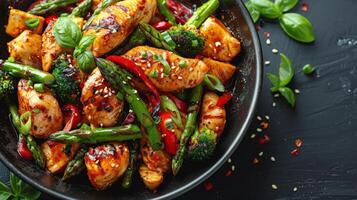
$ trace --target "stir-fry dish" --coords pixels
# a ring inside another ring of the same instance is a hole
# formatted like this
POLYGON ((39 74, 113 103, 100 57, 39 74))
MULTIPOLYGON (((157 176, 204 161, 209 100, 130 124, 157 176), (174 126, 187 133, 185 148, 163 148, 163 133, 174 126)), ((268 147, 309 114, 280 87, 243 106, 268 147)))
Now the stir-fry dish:
POLYGON ((178 175, 182 165, 209 159, 213 154, 226 123, 226 104, 232 97, 232 93, 225 87, 237 70, 235 66, 229 63, 240 53, 240 42, 214 14, 219 7, 219 0, 210 0, 191 9, 179 2, 171 0, 40 0, 34 3, 26 10, 20 10, 10 7, 6 33, 14 38, 8 44, 9 58, 0 61, 0 100, 9 108, 11 120, 18 134, 18 152, 22 159, 33 160, 39 167, 68 181, 73 177, 81 173, 86 173, 93 187, 98 190, 104 190, 120 179, 124 188, 129 188, 134 178, 141 178, 146 187, 155 191, 169 174, 178 175))

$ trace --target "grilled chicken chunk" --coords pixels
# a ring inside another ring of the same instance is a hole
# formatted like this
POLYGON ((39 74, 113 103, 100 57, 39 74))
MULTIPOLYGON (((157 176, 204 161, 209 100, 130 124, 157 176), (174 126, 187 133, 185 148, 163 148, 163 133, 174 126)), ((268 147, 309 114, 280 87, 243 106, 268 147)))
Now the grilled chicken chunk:
POLYGON ((163 174, 160 172, 156 172, 158 171, 151 170, 145 165, 141 165, 139 169, 139 173, 144 182, 145 186, 151 190, 155 190, 156 189, 160 186, 163 181, 163 174))
POLYGON ((63 125, 63 115, 58 102, 51 92, 47 91, 43 93, 36 92, 33 88, 28 85, 28 81, 23 79, 19 81, 18 87, 18 91, 19 113, 20 115, 30 110, 31 114, 32 125, 31 130, 31 135, 38 138, 47 138, 49 135, 62 129, 63 125))
POLYGON ((199 84, 203 81, 205 75, 209 69, 204 62, 198 59, 189 59, 181 57, 177 55, 172 52, 164 50, 146 46, 140 46, 128 51, 125 55, 126 57, 134 61, 137 65, 141 67, 150 78, 154 85, 161 91, 168 92, 181 90, 191 88, 199 84))
POLYGON ((83 110, 85 114, 86 119, 93 125, 97 127, 101 126, 108 127, 112 126, 116 124, 119 118, 121 112, 123 108, 123 102, 117 99, 115 91, 111 88, 109 84, 104 78, 97 67, 88 78, 83 87, 82 92, 81 101, 83 105, 83 110))
POLYGON ((25 30, 31 30, 35 33, 37 34, 41 34, 43 29, 45 19, 43 17, 30 14, 26 12, 19 10, 11 8, 9 14, 8 23, 6 27, 6 33, 14 37, 18 36, 20 34, 25 30), (39 24, 36 28, 32 29, 27 26, 25 22, 31 19, 37 19, 39 20, 39 24))
POLYGON ((148 23, 151 19, 155 13, 157 4, 156 0, 125 0, 114 4, 110 6, 104 10, 96 17, 88 28, 84 31, 84 35, 95 35, 96 38, 91 48, 94 56, 98 57, 112 50, 123 42, 130 34, 135 28, 139 22, 144 22, 148 23))
POLYGON ((201 115, 199 125, 199 130, 202 130, 203 128, 207 128, 214 131, 219 135, 222 133, 225 126, 226 120, 226 111, 224 107, 220 107, 216 105, 219 98, 220 97, 216 94, 212 92, 209 92, 204 95, 202 105, 201 115))
POLYGON ((150 146, 146 138, 141 139, 141 153, 144 164, 151 170, 162 173, 164 173, 168 172, 171 168, 171 159, 169 155, 163 150, 158 150, 154 151, 150 146))
POLYGON ((209 17, 202 25, 200 28, 200 32, 205 38, 205 45, 204 49, 202 53, 203 56, 212 58, 219 61, 228 62, 232 61, 240 52, 241 48, 240 41, 232 36, 232 35, 229 31, 221 21, 214 17, 209 17))
MULTIPOLYGON (((47 27, 44 32, 42 36, 42 54, 41 52, 42 58, 42 69, 45 71, 50 71, 53 62, 59 55, 65 51, 66 50, 62 49, 60 45, 56 43, 55 37, 53 33, 53 30, 55 22, 54 19, 47 27)), ((73 22, 75 22, 81 29, 85 21, 81 18, 77 17, 76 18, 72 18, 73 22)))
POLYGON ((37 34, 36 34, 29 30, 26 30, 23 32, 17 37, 8 43, 7 42, 9 52, 11 57, 12 57, 17 61, 23 64, 32 66, 37 68, 41 68, 41 36, 37 34))
POLYGON ((65 144, 48 140, 41 145, 41 148, 44 154, 44 156, 46 160, 46 165, 48 170, 52 173, 59 173, 63 171, 67 165, 70 160, 72 160, 78 150, 80 146, 79 144, 65 144))
POLYGON ((234 74, 236 70, 236 67, 229 63, 222 62, 218 61, 208 58, 204 58, 203 61, 209 68, 210 69, 208 73, 213 75, 220 79, 222 83, 224 83, 230 79, 234 74))
POLYGON ((95 147, 97 148, 90 148, 86 154, 84 158, 88 176, 91 183, 97 190, 102 190, 108 187, 114 183, 119 177, 123 175, 127 168, 129 163, 129 150, 127 146, 120 143, 116 143, 111 143, 105 144, 95 147))

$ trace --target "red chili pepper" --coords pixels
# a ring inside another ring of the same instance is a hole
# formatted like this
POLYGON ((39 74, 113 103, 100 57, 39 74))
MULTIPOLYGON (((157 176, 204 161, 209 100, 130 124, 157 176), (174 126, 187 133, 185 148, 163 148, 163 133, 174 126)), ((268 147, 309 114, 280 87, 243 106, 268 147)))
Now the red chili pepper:
POLYGON ((140 67, 138 66, 132 61, 128 59, 121 56, 111 55, 112 56, 108 56, 107 59, 119 65, 123 68, 134 74, 140 78, 151 91, 154 95, 155 98, 151 98, 155 101, 153 102, 152 102, 154 106, 155 107, 159 106, 160 102, 160 95, 158 91, 152 82, 140 67))
POLYGON ((57 20, 58 18, 58 16, 53 14, 54 15, 49 15, 49 16, 45 18, 45 21, 47 25, 51 23, 53 21, 57 20))
POLYGON ((170 112, 160 112, 160 119, 161 117, 160 126, 160 130, 163 132, 164 136, 165 150, 170 154, 175 155, 178 149, 178 142, 177 138, 175 134, 172 130, 173 127, 167 127, 169 123, 173 123, 170 112))
POLYGON ((66 124, 63 130, 65 131, 69 131, 73 129, 74 128, 76 128, 81 121, 81 117, 79 109, 74 105, 72 104, 67 104, 63 106, 62 110, 64 114, 64 119, 65 117, 66 124))
POLYGON ((182 112, 186 113, 188 107, 187 103, 182 100, 178 98, 175 95, 168 93, 165 95, 168 96, 176 105, 178 109, 182 112))
POLYGON ((28 149, 27 144, 25 137, 21 136, 20 137, 18 143, 17 149, 20 156, 24 158, 25 159, 32 159, 33 157, 32 152, 28 149))
POLYGON ((220 96, 217 102, 216 106, 221 107, 223 107, 232 97, 233 96, 231 92, 226 92, 221 96, 220 96))
POLYGON ((187 21, 192 15, 193 14, 191 9, 188 8, 182 4, 173 0, 167 0, 167 7, 172 11, 175 16, 177 21, 182 24, 185 24, 187 21))
POLYGON ((158 21, 160 22, 155 22, 153 25, 154 28, 160 31, 164 31, 167 30, 172 26, 171 23, 164 21, 158 21))

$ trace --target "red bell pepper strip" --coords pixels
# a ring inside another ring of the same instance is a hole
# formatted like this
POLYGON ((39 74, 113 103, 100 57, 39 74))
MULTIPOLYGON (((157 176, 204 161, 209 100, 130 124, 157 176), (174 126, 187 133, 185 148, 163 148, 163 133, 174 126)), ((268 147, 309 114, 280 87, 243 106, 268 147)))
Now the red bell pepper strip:
POLYGON ((17 148, 17 152, 18 150, 19 155, 25 159, 32 159, 33 157, 32 152, 28 149, 26 139, 23 135, 20 134, 18 143, 17 148))
POLYGON ((160 31, 164 31, 170 29, 168 28, 172 27, 172 24, 168 22, 164 21, 158 21, 160 22, 155 22, 153 25, 154 28, 160 31))
POLYGON ((186 113, 187 111, 188 106, 187 103, 182 100, 178 98, 175 95, 168 93, 164 95, 168 96, 171 100, 172 100, 180 111, 186 113))
POLYGON ((121 56, 111 55, 112 56, 108 56, 107 59, 119 65, 123 68, 134 74, 142 80, 145 84, 151 91, 154 95, 155 98, 152 98, 154 102, 152 102, 154 107, 155 107, 159 106, 160 102, 160 95, 158 91, 152 82, 140 67, 138 66, 132 61, 126 58, 121 56))
POLYGON ((193 14, 191 9, 187 8, 187 7, 180 3, 175 1, 176 0, 167 0, 167 6, 175 16, 177 21, 182 24, 185 24, 187 21, 192 15, 193 14))
POLYGON ((160 112, 160 120, 161 118, 160 125, 160 130, 162 131, 164 140, 165 148, 165 149, 169 154, 174 155, 175 155, 178 149, 178 141, 176 136, 174 132, 173 121, 171 118, 171 116, 170 112, 160 112))
POLYGON ((58 16, 53 14, 51 15, 49 15, 49 16, 45 18, 45 21, 47 25, 51 23, 53 21, 54 21, 58 19, 58 16))
POLYGON ((73 129, 74 128, 76 128, 81 121, 81 117, 79 109, 74 105, 72 104, 67 104, 63 106, 62 110, 64 114, 64 119, 65 117, 66 124, 63 130, 65 131, 69 131, 73 129))
POLYGON ((231 92, 226 92, 221 96, 220 96, 217 102, 216 106, 221 107, 223 107, 226 103, 230 101, 233 96, 231 92))

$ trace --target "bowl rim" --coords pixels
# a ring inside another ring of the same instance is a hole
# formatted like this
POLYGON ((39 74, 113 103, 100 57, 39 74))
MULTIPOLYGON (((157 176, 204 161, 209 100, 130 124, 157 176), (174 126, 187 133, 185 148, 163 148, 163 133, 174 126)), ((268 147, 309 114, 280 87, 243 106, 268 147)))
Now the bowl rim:
MULTIPOLYGON (((204 173, 184 186, 170 192, 164 194, 158 197, 152 198, 157 200, 166 199, 172 199, 182 195, 203 182, 215 173, 228 159, 235 151, 242 140, 245 134, 248 129, 251 122, 256 109, 257 104, 261 87, 263 77, 262 58, 262 51, 260 42, 259 37, 249 13, 241 0, 235 0, 239 7, 251 33, 255 52, 256 66, 257 70, 256 73, 256 77, 255 86, 252 99, 252 103, 249 107, 247 117, 246 119, 234 140, 228 149, 219 160, 204 173)), ((3 164, 12 172, 26 182, 30 184, 40 191, 50 195, 57 198, 70 200, 74 199, 56 191, 45 187, 33 180, 28 177, 23 173, 19 169, 6 159, 4 155, 0 153, 0 159, 3 164)))

